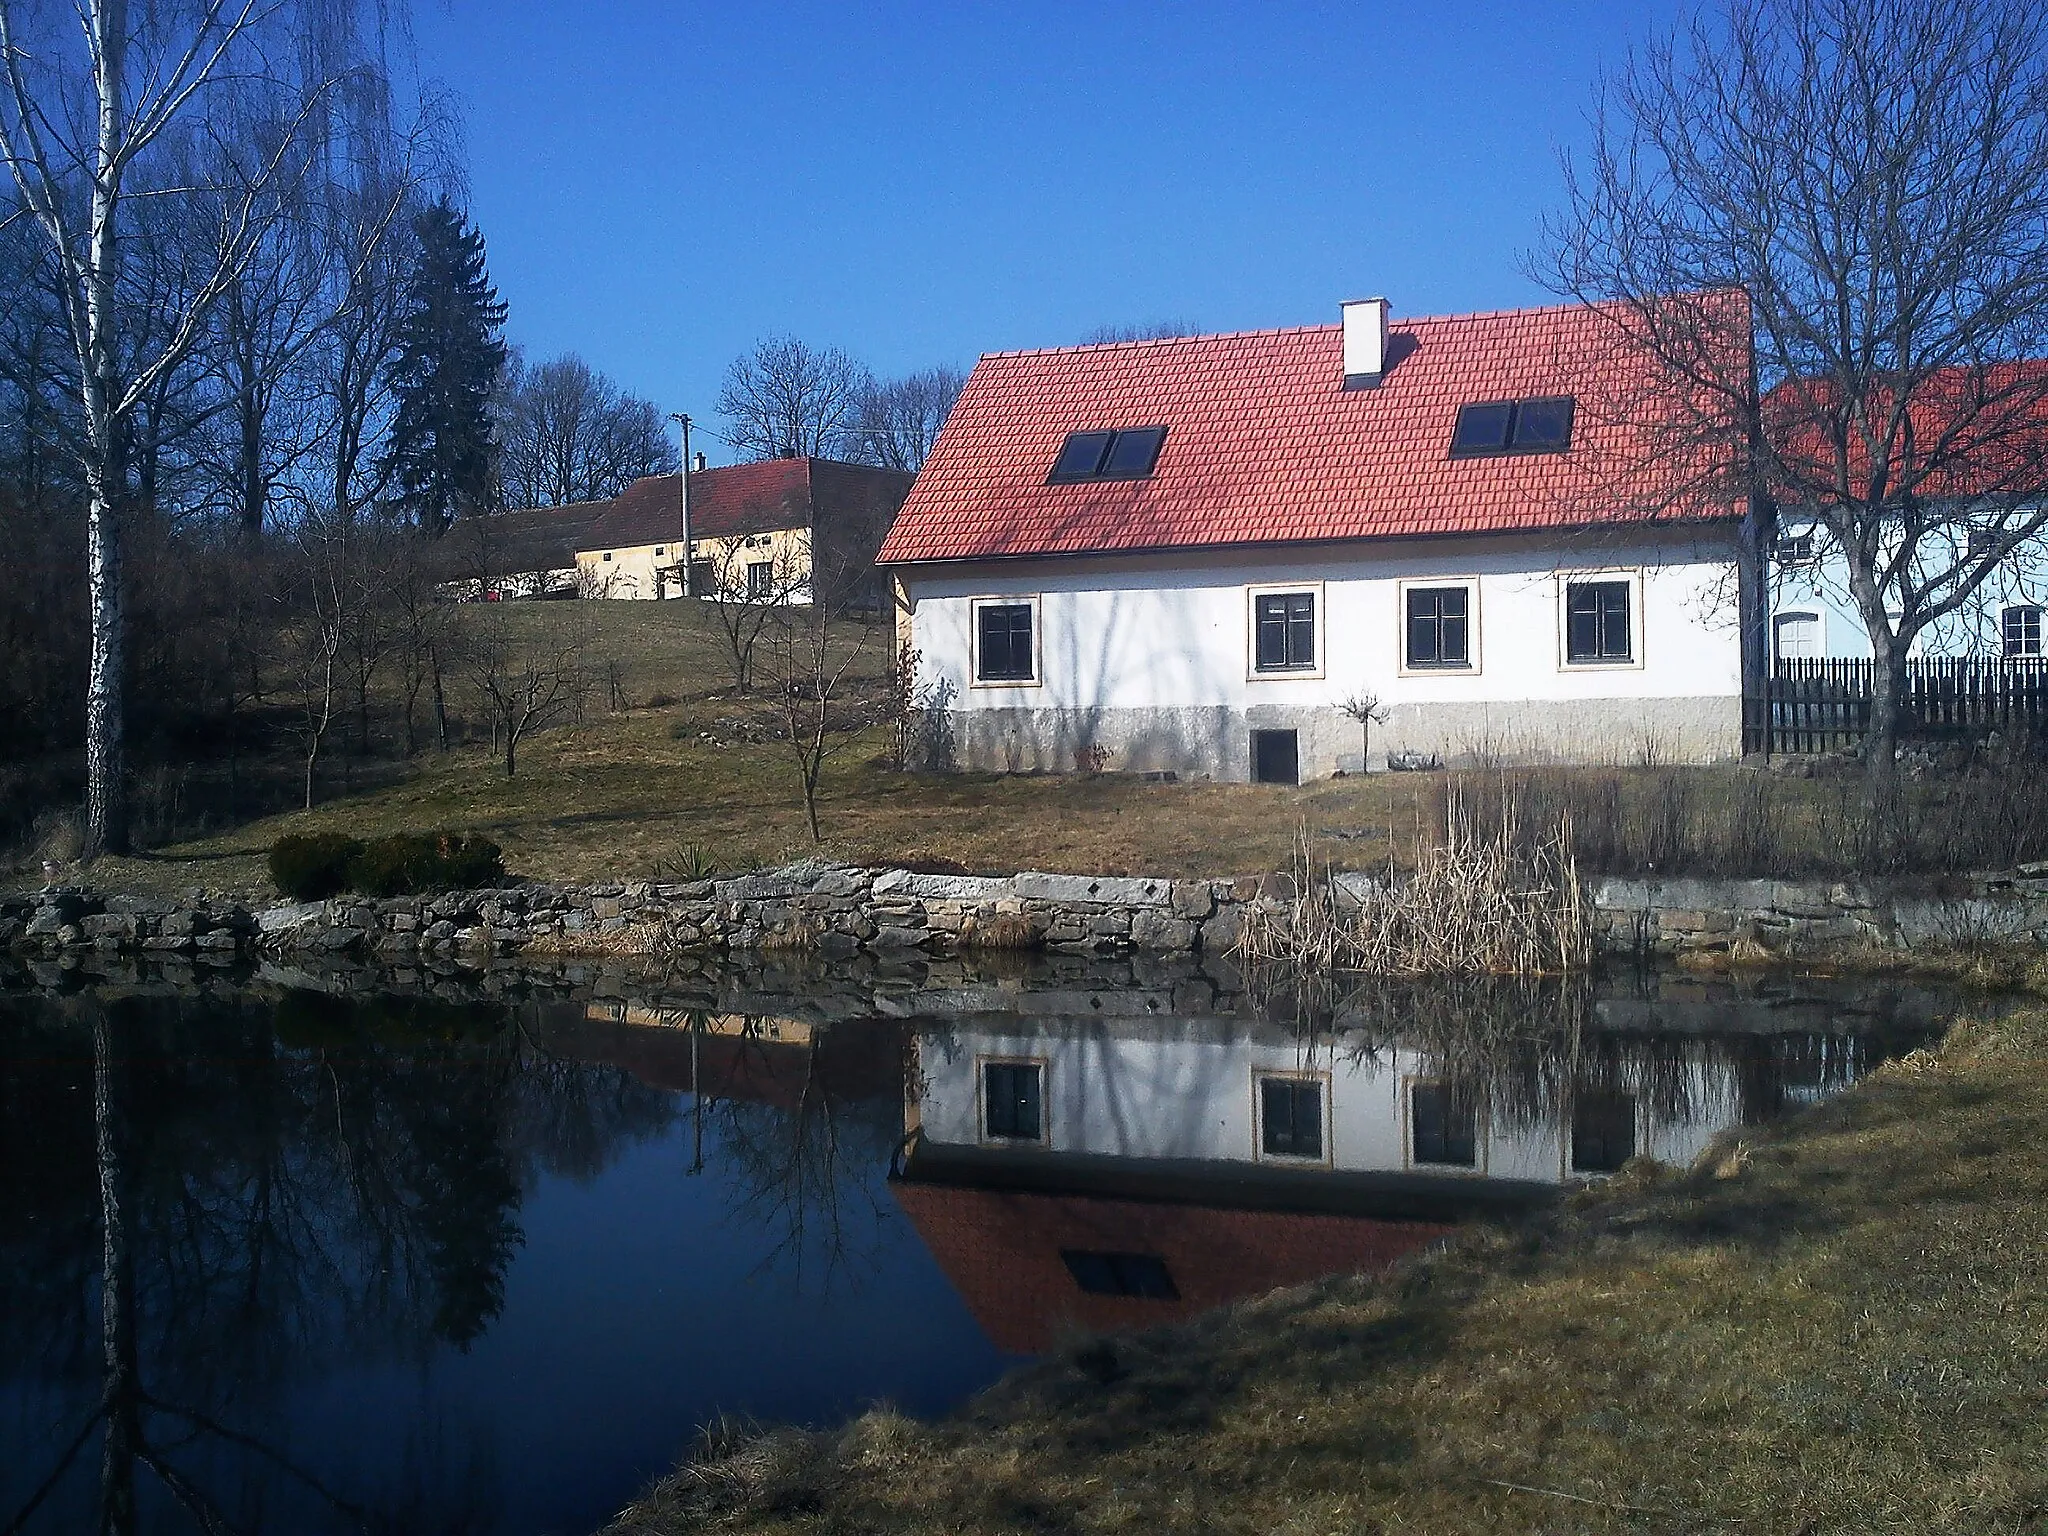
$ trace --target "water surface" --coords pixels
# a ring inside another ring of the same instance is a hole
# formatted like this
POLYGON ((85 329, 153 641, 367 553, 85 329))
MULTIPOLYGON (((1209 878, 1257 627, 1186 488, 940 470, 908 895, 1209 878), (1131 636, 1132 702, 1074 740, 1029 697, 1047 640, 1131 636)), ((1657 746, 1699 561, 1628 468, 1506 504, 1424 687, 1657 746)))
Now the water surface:
POLYGON ((1332 1271, 1378 1268, 1477 1214, 1512 1213, 1641 1154, 1685 1163, 1718 1132, 1796 1109, 1932 1033, 1947 1000, 1906 988, 1851 995, 1778 982, 1742 989, 1655 977, 1594 989, 1461 988, 1249 989, 1234 975, 1142 963, 632 976, 576 969, 472 975, 66 973, 19 979, 0 999, 0 1531, 136 1530, 584 1532, 600 1525, 720 1414, 824 1425, 878 1401, 938 1414, 1073 1330, 1140 1327, 1332 1271))

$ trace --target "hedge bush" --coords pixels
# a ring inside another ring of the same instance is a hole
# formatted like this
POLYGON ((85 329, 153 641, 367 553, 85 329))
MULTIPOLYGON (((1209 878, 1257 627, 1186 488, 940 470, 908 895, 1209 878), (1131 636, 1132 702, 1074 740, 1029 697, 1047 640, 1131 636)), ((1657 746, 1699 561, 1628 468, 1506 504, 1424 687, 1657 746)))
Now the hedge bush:
POLYGON ((502 853, 498 845, 481 836, 444 832, 421 834, 397 834, 369 842, 349 865, 349 887, 368 896, 387 897, 433 890, 494 885, 503 877, 502 853))
POLYGON ((271 877, 281 892, 296 901, 318 900, 339 893, 348 887, 350 865, 365 850, 362 841, 343 834, 321 833, 281 837, 273 846, 267 859, 271 877))
POLYGON ((501 848, 489 839, 475 834, 437 832, 397 834, 365 842, 342 834, 293 835, 279 839, 269 854, 270 872, 279 889, 296 901, 318 900, 348 890, 375 897, 387 897, 435 890, 496 885, 504 878, 501 848))

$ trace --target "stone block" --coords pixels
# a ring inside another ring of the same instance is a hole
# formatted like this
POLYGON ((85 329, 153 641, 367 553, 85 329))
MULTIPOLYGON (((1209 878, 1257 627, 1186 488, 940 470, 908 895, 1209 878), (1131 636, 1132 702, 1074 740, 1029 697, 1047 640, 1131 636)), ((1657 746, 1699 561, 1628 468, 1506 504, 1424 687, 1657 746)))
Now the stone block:
POLYGON ((258 913, 256 920, 259 932, 265 935, 283 935, 319 925, 325 921, 326 906, 325 902, 308 902, 268 908, 258 913))
POLYGON ((92 940, 111 939, 117 943, 136 937, 140 927, 138 919, 130 915, 114 912, 105 912, 82 917, 80 927, 85 937, 92 940))
POLYGON ((1025 872, 1017 875, 1009 883, 1017 894, 1026 898, 1063 903, 1097 904, 1130 907, 1148 906, 1169 907, 1172 899, 1172 881, 1125 877, 1096 877, 1025 872))
POLYGON ((1132 915, 1129 932, 1134 947, 1155 952, 1174 952, 1185 951, 1193 947, 1196 933, 1195 924, 1184 918, 1142 912, 1132 915))
POLYGON ((920 948, 926 937, 925 931, 919 929, 880 925, 868 945, 877 950, 899 950, 920 948))
POLYGON ((823 871, 812 884, 811 890, 819 896, 834 897, 851 897, 861 894, 870 885, 867 871, 858 868, 834 866, 823 871))
MULTIPOLYGON (((362 929, 346 926, 338 926, 320 930, 312 936, 311 947, 331 953, 335 953, 351 949, 361 942, 364 936, 362 929)), ((202 948, 212 948, 211 941, 217 936, 208 934, 209 943, 202 948)), ((229 947, 233 947, 231 935, 229 939, 229 947)))
POLYGON ((66 924, 64 916, 60 909, 54 906, 46 906, 37 910, 26 926, 26 933, 32 937, 56 937, 66 924))
POLYGON ((590 906, 591 915, 599 919, 612 919, 620 917, 625 909, 621 897, 593 897, 590 906))
POLYGON ((889 896, 922 900, 945 900, 975 902, 994 901, 1013 894, 1013 882, 1007 878, 941 874, 920 874, 892 869, 875 879, 872 892, 877 898, 889 896))
POLYGON ((1089 933, 1100 936, 1127 936, 1131 930, 1133 914, 1127 911, 1113 910, 1094 914, 1087 919, 1087 929, 1089 933))
POLYGON ((1823 919, 1832 917, 1836 910, 1829 888, 1813 883, 1786 881, 1773 882, 1772 908, 1779 913, 1795 917, 1823 919))
POLYGON ((1200 926, 1200 946, 1202 953, 1210 955, 1223 955, 1233 949, 1241 937, 1243 921, 1242 909, 1235 905, 1223 908, 1200 926))
POLYGON ((1215 905, 1214 893, 1207 881, 1178 881, 1173 884, 1171 896, 1171 907, 1176 916, 1195 923, 1210 917, 1215 905))

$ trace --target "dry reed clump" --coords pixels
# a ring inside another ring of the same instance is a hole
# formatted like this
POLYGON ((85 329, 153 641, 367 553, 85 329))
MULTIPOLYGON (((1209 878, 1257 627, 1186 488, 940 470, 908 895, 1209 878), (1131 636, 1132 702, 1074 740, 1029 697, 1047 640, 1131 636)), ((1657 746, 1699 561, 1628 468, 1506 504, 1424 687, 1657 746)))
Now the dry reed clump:
POLYGON ((1026 916, 1019 914, 998 914, 987 918, 968 917, 963 923, 958 935, 960 948, 982 951, 1027 951, 1043 948, 1044 933, 1041 927, 1026 916))
POLYGON ((1386 878, 1355 896, 1337 886, 1327 860, 1318 862, 1304 829, 1296 838, 1291 899, 1248 905, 1236 954, 1252 962, 1283 961, 1314 971, 1341 970, 1393 976, 1454 975, 1539 976, 1587 970, 1593 957, 1591 912, 1574 861, 1569 823, 1561 820, 1547 837, 1523 838, 1512 802, 1502 805, 1497 821, 1482 833, 1456 798, 1448 803, 1442 842, 1422 853, 1407 879, 1386 878))

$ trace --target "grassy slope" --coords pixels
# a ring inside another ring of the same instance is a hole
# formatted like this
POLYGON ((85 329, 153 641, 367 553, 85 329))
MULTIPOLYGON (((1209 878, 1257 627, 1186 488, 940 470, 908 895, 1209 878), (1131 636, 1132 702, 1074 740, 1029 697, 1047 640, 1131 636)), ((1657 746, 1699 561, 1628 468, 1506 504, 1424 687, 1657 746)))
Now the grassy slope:
POLYGON ((1243 1306, 1181 1328, 1075 1349, 987 1394, 959 1418, 928 1426, 878 1412, 831 1436, 777 1435, 659 1488, 620 1521, 619 1532, 1510 1532, 1739 1531, 1804 1533, 2048 1531, 2048 1167, 2048 1012, 2035 1010, 1994 1025, 1963 1025, 1937 1055, 1910 1058, 1717 1165, 1682 1178, 1621 1180, 1543 1232, 1477 1231, 1386 1282, 1344 1278, 1243 1306))
MULTIPOLYGON (((171 891, 193 884, 257 897, 268 894, 261 854, 277 836, 296 830, 346 830, 362 835, 443 826, 485 830, 505 846, 509 868, 543 879, 646 878, 674 868, 687 849, 702 849, 726 869, 780 862, 813 851, 788 750, 770 737, 774 715, 760 699, 730 696, 709 619, 676 603, 589 604, 601 634, 586 654, 593 663, 617 662, 631 709, 611 714, 594 698, 584 720, 529 737, 510 781, 484 740, 446 754, 426 754, 394 784, 348 794, 329 788, 315 810, 269 817, 138 859, 101 861, 90 876, 100 887, 171 891)), ((829 767, 821 809, 828 855, 860 860, 948 859, 978 870, 1041 868, 1093 873, 1202 874, 1270 869, 1284 863, 1298 822, 1367 833, 1339 849, 1363 864, 1384 859, 1389 821, 1406 840, 1427 776, 1331 782, 1298 790, 1249 785, 1149 784, 1116 775, 1025 779, 996 776, 907 777, 880 767, 880 734, 855 743, 829 767)), ((544 617, 537 605, 519 605, 503 615, 513 623, 544 617)), ((878 669, 887 647, 878 637, 866 649, 878 669)), ((344 767, 339 741, 329 756, 336 779, 344 767)))

